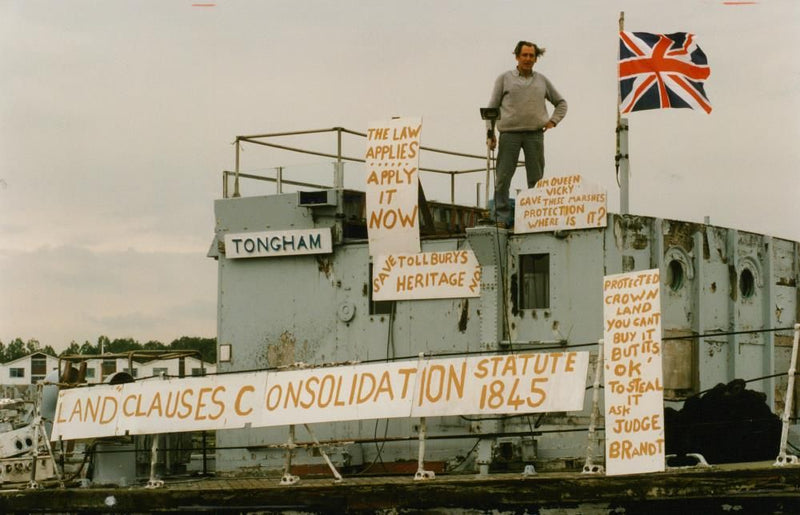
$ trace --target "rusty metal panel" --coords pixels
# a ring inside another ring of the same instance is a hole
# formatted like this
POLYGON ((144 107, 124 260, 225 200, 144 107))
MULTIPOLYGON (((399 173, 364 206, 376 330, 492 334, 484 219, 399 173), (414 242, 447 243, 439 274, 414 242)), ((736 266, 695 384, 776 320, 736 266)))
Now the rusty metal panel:
MULTIPOLYGON (((338 362, 376 360, 416 356, 419 351, 438 353, 478 350, 479 346, 479 302, 460 299, 396 302, 392 314, 370 314, 369 252, 366 242, 355 242, 334 246, 333 254, 245 260, 227 260, 222 252, 219 259, 218 342, 232 345, 232 360, 219 366, 221 372, 286 366, 298 362, 317 365, 338 362)), ((222 241, 225 231, 242 232, 267 228, 323 226, 334 222, 318 214, 312 217, 310 208, 296 206, 296 196, 279 196, 224 200, 217 203, 217 239, 222 241)), ((222 470, 255 466, 281 466, 284 454, 278 449, 262 449, 263 445, 285 442, 288 436, 286 428, 220 431, 217 438, 219 447, 243 446, 252 450, 232 450, 218 457, 218 468, 222 470)), ((375 433, 375 421, 362 421, 319 425, 315 430, 319 440, 371 438, 375 433)), ((464 237, 424 241, 422 251, 437 251, 463 248, 467 245, 464 237)), ((381 458, 389 460, 408 457, 405 446, 386 446, 381 458)), ((411 435, 415 421, 398 420, 390 423, 393 432, 411 435)), ((361 460, 362 453, 355 448, 341 455, 343 464, 361 460)), ((432 449, 432 455, 454 455, 451 444, 432 449)), ((319 460, 319 456, 305 456, 310 463, 319 460)), ((298 456, 296 463, 303 463, 304 456, 298 456)))
POLYGON ((771 279, 775 289, 775 305, 770 307, 774 322, 777 326, 784 327, 791 325, 792 321, 797 319, 797 288, 798 274, 797 243, 784 240, 773 239, 771 249, 774 265, 771 279), (796 310, 791 310, 794 305, 796 310))
POLYGON ((507 309, 512 341, 551 343, 557 342, 582 343, 594 342, 602 332, 602 284, 604 272, 603 230, 573 231, 557 236, 552 233, 539 233, 516 236, 509 240, 509 299, 507 309), (523 282, 519 268, 520 256, 528 254, 548 254, 550 270, 550 303, 547 309, 523 309, 518 305, 516 297, 523 282))

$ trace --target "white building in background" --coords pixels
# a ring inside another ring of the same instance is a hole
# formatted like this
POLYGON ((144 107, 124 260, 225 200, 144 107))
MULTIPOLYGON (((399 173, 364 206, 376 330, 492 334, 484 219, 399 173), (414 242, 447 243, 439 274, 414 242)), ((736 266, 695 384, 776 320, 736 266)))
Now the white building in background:
POLYGON ((50 371, 58 368, 58 358, 41 352, 36 352, 6 363, 0 364, 0 385, 24 385, 35 384, 38 380, 43 380, 50 371))
MULTIPOLYGON (((116 356, 105 358, 99 357, 86 359, 86 375, 85 379, 87 383, 99 383, 112 374, 119 372, 127 372, 135 378, 142 378, 164 374, 167 377, 179 377, 198 376, 206 374, 212 374, 216 372, 216 365, 204 362, 197 358, 189 356, 180 358, 130 361, 126 358, 116 356)), ((50 371, 59 369, 59 358, 42 353, 37 352, 0 365, 0 386, 14 386, 31 385, 43 379, 50 371)), ((76 368, 78 363, 72 363, 76 368)))
POLYGON ((144 361, 133 361, 129 363, 129 359, 118 357, 114 358, 93 358, 87 360, 86 383, 97 383, 101 382, 110 375, 119 372, 125 372, 131 374, 135 379, 156 376, 163 374, 167 377, 177 377, 200 376, 206 374, 212 374, 216 372, 216 365, 208 363, 193 357, 188 357, 168 359, 159 359, 144 361))

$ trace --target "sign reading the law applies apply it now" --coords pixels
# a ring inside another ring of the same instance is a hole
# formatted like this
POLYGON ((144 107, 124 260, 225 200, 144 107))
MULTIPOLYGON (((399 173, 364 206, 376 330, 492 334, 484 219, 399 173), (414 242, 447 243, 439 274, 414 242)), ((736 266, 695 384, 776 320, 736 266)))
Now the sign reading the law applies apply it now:
POLYGON ((658 269, 604 276, 604 382, 606 453, 606 470, 608 475, 614 475, 665 471, 665 450, 660 293, 660 275, 658 269))
POLYGON ((420 253, 418 203, 419 175, 418 169, 420 137, 422 118, 399 118, 388 121, 372 123, 367 131, 366 166, 366 210, 370 255, 374 256, 396 253, 420 253))
POLYGON ((518 194, 515 204, 515 216, 514 233, 525 233, 605 227, 607 223, 606 214, 606 192, 599 186, 586 182, 580 174, 566 176, 546 177, 539 180, 534 188, 524 190, 518 194))
POLYGON ((268 371, 179 379, 154 378, 120 385, 99 385, 83 388, 63 389, 59 393, 51 438, 69 440, 112 436, 258 427, 368 419, 477 414, 516 414, 557 411, 577 411, 583 408, 589 352, 552 352, 417 360, 274 372, 268 371))

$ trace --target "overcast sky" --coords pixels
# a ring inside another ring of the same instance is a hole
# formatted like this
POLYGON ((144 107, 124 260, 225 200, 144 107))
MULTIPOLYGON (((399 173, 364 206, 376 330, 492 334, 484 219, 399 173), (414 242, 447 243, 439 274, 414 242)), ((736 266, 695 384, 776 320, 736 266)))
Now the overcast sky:
MULTIPOLYGON (((423 116, 423 145, 485 155, 484 130, 477 109, 487 102, 495 76, 515 65, 512 52, 516 40, 529 39, 548 49, 535 68, 548 76, 570 105, 566 119, 547 136, 547 175, 580 173, 609 191, 609 211, 618 212, 619 196, 613 172, 618 12, 625 11, 626 30, 657 32, 692 31, 709 59, 712 75, 705 86, 714 112, 682 110, 640 112, 629 115, 632 180, 630 207, 635 214, 702 222, 709 215, 711 223, 800 241, 800 179, 800 58, 800 1, 763 0, 752 5, 730 5, 722 0, 330 1, 216 1, 213 7, 195 6, 192 0, 112 1, 0 0, 0 341, 37 339, 60 350, 73 341, 95 341, 101 335, 167 342, 181 336, 216 336, 216 263, 205 256, 214 232, 213 200, 221 196, 221 171, 234 168, 233 138, 238 135, 341 126, 363 132, 371 122, 398 116, 423 116)), ((248 146, 241 169, 253 171, 286 164, 312 165, 321 159, 283 155, 248 146)), ((446 191, 436 179, 422 176, 428 198, 446 201, 446 191)), ((468 181, 457 192, 458 202, 475 203, 475 184, 468 181)), ((480 168, 484 163, 472 161, 447 168, 480 168)), ((348 146, 363 154, 362 140, 348 146)), ((512 187, 524 186, 520 170, 512 187)), ((438 164, 422 155, 422 166, 438 164)))

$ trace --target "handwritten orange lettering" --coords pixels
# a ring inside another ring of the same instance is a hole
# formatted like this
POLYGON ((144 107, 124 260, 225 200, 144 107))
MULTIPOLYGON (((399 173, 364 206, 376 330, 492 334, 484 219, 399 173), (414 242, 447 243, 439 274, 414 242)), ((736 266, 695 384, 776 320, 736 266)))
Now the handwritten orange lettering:
POLYGON ((111 421, 115 419, 117 413, 118 405, 116 398, 112 397, 105 397, 103 400, 101 417, 99 422, 102 426, 111 422, 111 421), (107 411, 107 406, 108 408, 110 402, 112 409, 107 411))
POLYGON ((225 387, 220 385, 216 387, 213 391, 211 399, 213 404, 217 406, 219 409, 216 415, 209 414, 208 417, 211 420, 216 420, 220 418, 224 412, 225 404, 216 397, 221 392, 225 392, 225 387))
POLYGON ((204 387, 199 389, 195 412, 194 420, 205 420, 207 415, 202 415, 203 409, 207 406, 203 399, 204 396, 212 391, 212 388, 208 387, 204 387))
POLYGON ((193 406, 191 402, 187 400, 187 396, 191 398, 194 394, 194 391, 191 389, 186 389, 181 393, 180 398, 181 407, 186 409, 184 411, 177 414, 179 419, 183 419, 188 418, 191 414, 193 410, 193 406))
POLYGON ((250 414, 254 409, 250 408, 246 411, 241 409, 242 398, 246 392, 255 392, 255 387, 248 385, 241 388, 238 393, 235 400, 234 405, 234 410, 237 415, 241 416, 245 416, 250 414))

